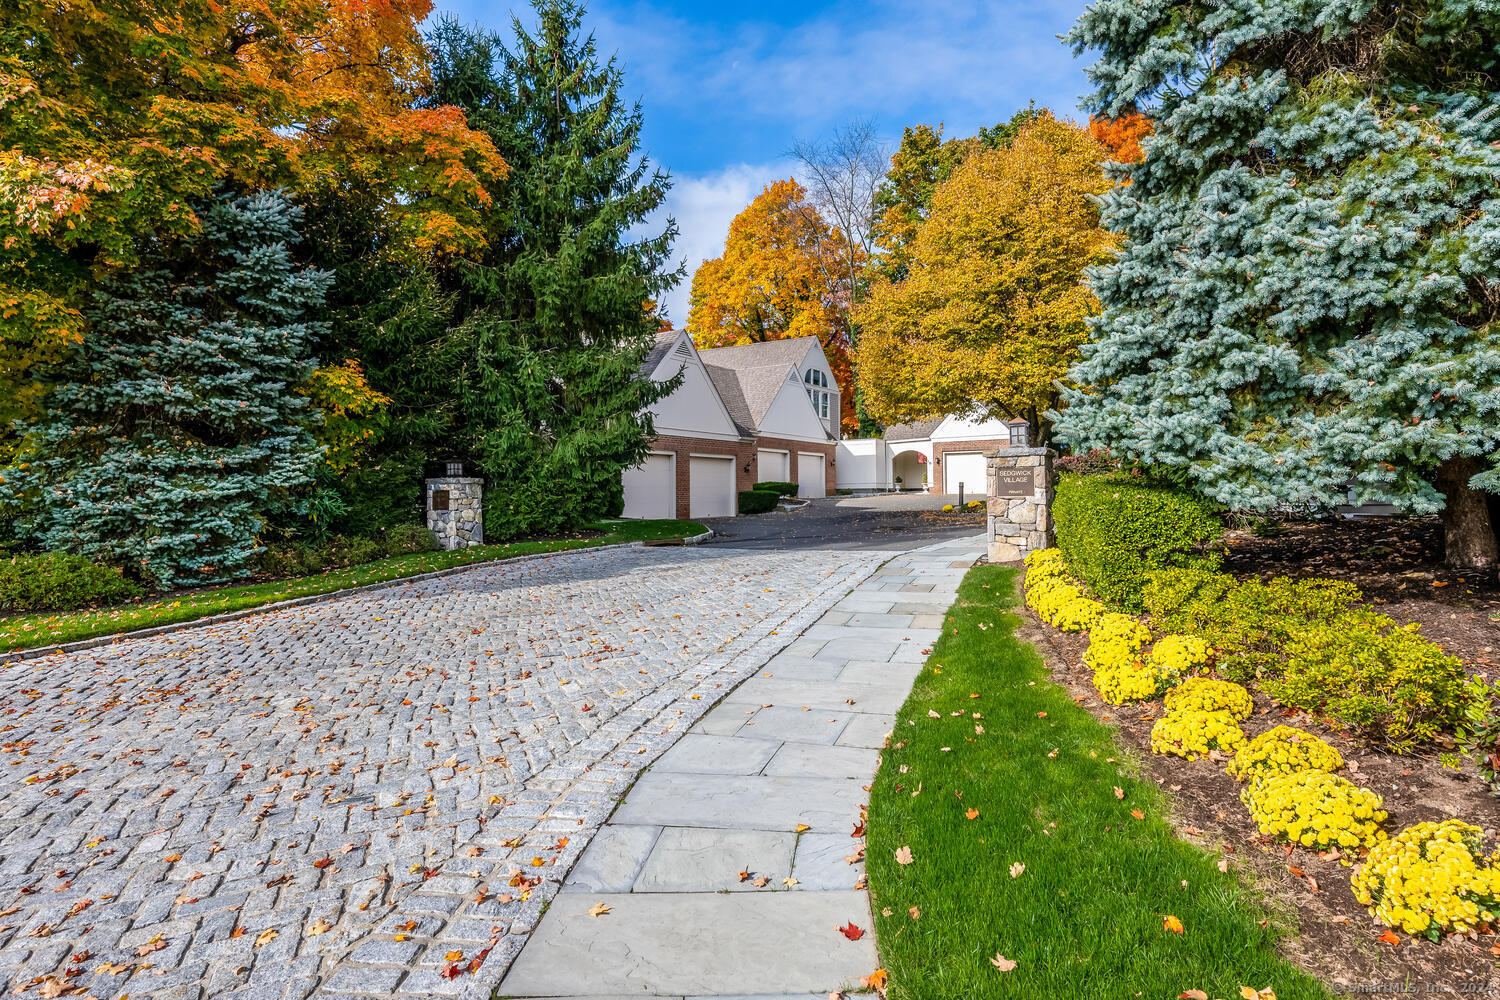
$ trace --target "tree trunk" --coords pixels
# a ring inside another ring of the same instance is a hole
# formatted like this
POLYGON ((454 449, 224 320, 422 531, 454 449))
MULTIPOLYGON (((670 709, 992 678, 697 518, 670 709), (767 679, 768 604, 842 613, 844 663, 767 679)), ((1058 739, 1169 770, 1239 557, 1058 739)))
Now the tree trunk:
POLYGON ((1500 565, 1500 552, 1486 494, 1469 486, 1468 481, 1480 468, 1473 457, 1455 457, 1444 462, 1437 470, 1436 484, 1447 500, 1442 516, 1445 532, 1445 562, 1450 569, 1473 571, 1495 571, 1500 565))

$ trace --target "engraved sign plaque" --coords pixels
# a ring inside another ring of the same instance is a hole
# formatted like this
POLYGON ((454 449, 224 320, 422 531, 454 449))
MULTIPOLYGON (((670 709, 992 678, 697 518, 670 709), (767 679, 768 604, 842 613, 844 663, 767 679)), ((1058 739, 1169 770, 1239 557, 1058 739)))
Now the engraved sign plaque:
POLYGON ((993 495, 999 497, 1025 497, 1033 495, 1035 488, 1033 469, 1001 469, 995 470, 995 485, 993 495))
POLYGON ((431 493, 431 509, 437 511, 446 511, 450 509, 450 491, 446 490, 433 490, 431 493))

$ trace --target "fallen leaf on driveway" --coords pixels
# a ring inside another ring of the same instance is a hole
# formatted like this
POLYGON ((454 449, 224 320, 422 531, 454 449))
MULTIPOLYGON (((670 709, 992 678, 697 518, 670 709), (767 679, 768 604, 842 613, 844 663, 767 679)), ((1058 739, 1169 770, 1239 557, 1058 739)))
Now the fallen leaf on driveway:
POLYGON ((752 881, 752 885, 756 887, 765 887, 769 882, 769 877, 765 876, 759 876, 752 881))
POLYGON ((166 942, 163 935, 159 934, 154 936, 137 948, 136 953, 139 958, 162 949, 166 948, 166 942))
POLYGON ((260 947, 270 942, 280 935, 276 929, 265 929, 256 938, 254 942, 254 947, 260 947))
POLYGON ((903 846, 895 852, 894 857, 898 864, 905 865, 910 865, 913 861, 913 857, 912 852, 909 846, 903 846))
POLYGON ((605 904, 601 901, 596 903, 587 911, 589 915, 596 918, 611 912, 611 907, 605 904))
POLYGON ((325 919, 320 918, 307 928, 307 933, 312 936, 316 936, 326 933, 333 928, 334 925, 325 919))
POLYGON ((1000 972, 1008 972, 1014 970, 1017 966, 1017 961, 1006 959, 1002 954, 998 953, 990 960, 991 964, 995 966, 1000 972))

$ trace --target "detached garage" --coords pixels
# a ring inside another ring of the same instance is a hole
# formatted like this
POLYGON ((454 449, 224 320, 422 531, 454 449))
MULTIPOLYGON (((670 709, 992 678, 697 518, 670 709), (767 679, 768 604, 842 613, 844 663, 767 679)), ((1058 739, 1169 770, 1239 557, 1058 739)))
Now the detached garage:
POLYGON ((734 456, 691 455, 689 462, 689 518, 735 516, 737 499, 734 456))
POLYGON ((627 518, 658 519, 676 518, 675 456, 668 453, 650 453, 642 464, 625 471, 623 475, 624 503, 623 516, 627 518))
POLYGON ((987 468, 985 455, 980 452, 946 452, 941 455, 943 471, 943 493, 956 495, 962 482, 966 497, 983 497, 987 489, 987 468))

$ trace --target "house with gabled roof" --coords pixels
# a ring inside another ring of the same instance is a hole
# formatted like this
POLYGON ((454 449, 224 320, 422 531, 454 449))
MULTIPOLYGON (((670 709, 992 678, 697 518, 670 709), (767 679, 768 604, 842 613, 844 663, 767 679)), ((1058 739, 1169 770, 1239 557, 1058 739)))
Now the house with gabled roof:
POLYGON ((663 383, 682 373, 680 386, 650 409, 655 434, 643 463, 623 473, 626 518, 691 518, 728 516, 738 513, 737 494, 762 481, 796 482, 799 496, 826 496, 835 492, 839 409, 838 387, 817 338, 809 337, 698 351, 686 331, 672 331, 659 336, 641 367, 642 376, 663 383))
POLYGON ((842 440, 837 444, 838 461, 842 469, 841 486, 859 492, 900 491, 917 490, 969 498, 984 497, 987 487, 987 455, 1009 444, 1009 428, 1003 420, 949 415, 887 427, 881 437, 842 440))

